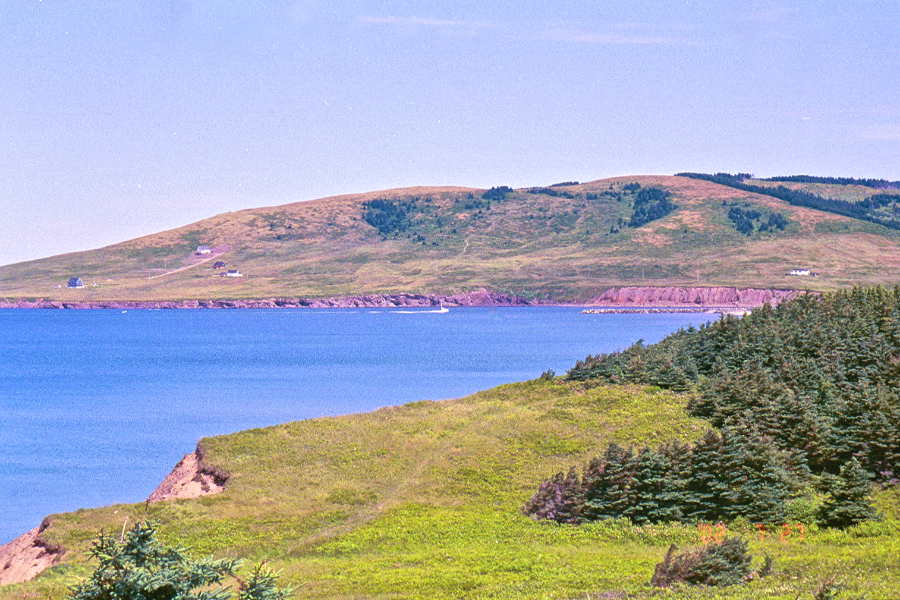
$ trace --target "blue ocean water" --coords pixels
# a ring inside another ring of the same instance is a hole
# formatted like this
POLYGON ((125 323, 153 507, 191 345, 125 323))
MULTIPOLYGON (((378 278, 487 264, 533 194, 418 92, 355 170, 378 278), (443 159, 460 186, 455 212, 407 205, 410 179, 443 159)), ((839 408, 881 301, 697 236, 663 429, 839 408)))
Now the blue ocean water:
POLYGON ((504 383, 535 378, 549 368, 560 374, 586 355, 622 349, 640 339, 651 343, 682 327, 702 324, 711 316, 694 314, 582 314, 578 308, 462 308, 443 313, 417 309, 145 310, 0 310, 0 545, 40 523, 41 518, 52 513, 145 499, 183 455, 193 450, 199 438, 293 420, 361 412, 417 400, 457 397, 504 383))

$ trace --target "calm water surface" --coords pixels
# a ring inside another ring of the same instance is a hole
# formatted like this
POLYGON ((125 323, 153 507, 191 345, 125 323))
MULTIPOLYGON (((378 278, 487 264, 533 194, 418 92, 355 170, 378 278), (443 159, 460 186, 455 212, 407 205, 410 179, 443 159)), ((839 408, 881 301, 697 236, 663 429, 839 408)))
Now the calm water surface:
POLYGON ((584 356, 623 348, 642 338, 651 343, 682 327, 709 321, 710 315, 684 314, 583 315, 578 308, 467 308, 438 313, 423 310, 339 309, 120 311, 0 310, 0 544, 39 524, 50 513, 145 499, 184 454, 193 450, 199 438, 293 420, 366 411, 416 400, 458 397, 503 383, 535 378, 549 368, 561 374, 584 356))

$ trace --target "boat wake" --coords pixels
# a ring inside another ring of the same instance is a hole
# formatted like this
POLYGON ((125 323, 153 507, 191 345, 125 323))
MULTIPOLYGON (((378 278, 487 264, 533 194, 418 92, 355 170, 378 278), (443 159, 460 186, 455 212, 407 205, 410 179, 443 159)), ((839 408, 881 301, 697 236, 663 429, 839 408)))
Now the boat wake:
POLYGON ((391 311, 392 313, 399 314, 439 314, 448 313, 449 309, 445 307, 440 307, 442 308, 431 310, 403 310, 391 311))

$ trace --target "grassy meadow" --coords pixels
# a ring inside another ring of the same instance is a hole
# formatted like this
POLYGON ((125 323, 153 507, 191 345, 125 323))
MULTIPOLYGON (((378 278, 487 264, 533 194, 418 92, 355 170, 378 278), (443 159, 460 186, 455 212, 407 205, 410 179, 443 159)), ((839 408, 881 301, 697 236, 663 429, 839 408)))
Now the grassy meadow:
MULTIPOLYGON (((248 299, 279 297, 336 297, 375 293, 456 293, 484 288, 562 301, 586 301, 612 286, 724 286, 832 290, 854 285, 893 284, 900 276, 900 232, 875 224, 793 205, 780 200, 700 180, 671 176, 632 176, 540 189, 520 189, 486 203, 481 197, 485 190, 456 187, 420 187, 358 194, 222 214, 187 226, 99 249, 0 267, 0 298, 41 298, 66 301, 117 300, 248 299), (632 184, 669 190, 676 210, 639 227, 622 226, 632 213, 631 196, 624 192, 632 184), (727 213, 733 207, 778 213, 789 221, 785 230, 747 235, 737 232, 727 213), (366 202, 383 199, 408 209, 405 228, 385 234, 365 220, 366 202), (200 244, 219 250, 214 256, 245 275, 241 278, 226 278, 193 253, 200 244), (821 274, 816 278, 785 277, 785 273, 801 266, 821 274), (68 279, 80 275, 86 289, 65 289, 68 279)), ((860 186, 829 186, 816 192, 842 198, 862 198, 860 186)))
POLYGON ((818 530, 814 524, 764 534, 747 524, 734 523, 730 534, 745 536, 759 566, 765 553, 775 558, 774 575, 731 588, 657 590, 649 586, 650 576, 672 542, 683 548, 700 544, 706 534, 700 527, 674 524, 635 526, 623 519, 576 526, 531 521, 519 509, 546 477, 598 455, 609 441, 638 445, 695 440, 706 428, 706 423, 685 415, 687 396, 650 387, 600 386, 540 379, 496 388, 456 400, 416 402, 369 413, 296 422, 202 440, 208 463, 232 474, 224 493, 195 500, 111 506, 52 516, 45 538, 68 549, 66 560, 29 583, 0 588, 0 600, 63 597, 67 588, 91 572, 85 551, 99 531, 116 532, 140 519, 158 519, 163 540, 191 547, 195 555, 237 556, 281 571, 281 583, 293 587, 297 598, 572 598, 809 598, 831 577, 845 588, 839 598, 896 599, 900 581, 900 499, 897 490, 878 491, 876 499, 885 519, 841 531, 818 530))

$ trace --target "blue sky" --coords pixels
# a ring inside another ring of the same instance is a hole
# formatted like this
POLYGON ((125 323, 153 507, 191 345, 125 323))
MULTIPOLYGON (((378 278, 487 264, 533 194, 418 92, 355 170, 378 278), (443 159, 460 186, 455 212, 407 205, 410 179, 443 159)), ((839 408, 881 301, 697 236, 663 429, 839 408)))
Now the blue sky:
POLYGON ((0 265, 102 246, 234 210, 407 185, 529 186, 630 174, 669 174, 680 171, 743 171, 760 175, 809 174, 900 179, 900 8, 896 2, 584 2, 281 1, 261 2, 0 0, 0 265))

